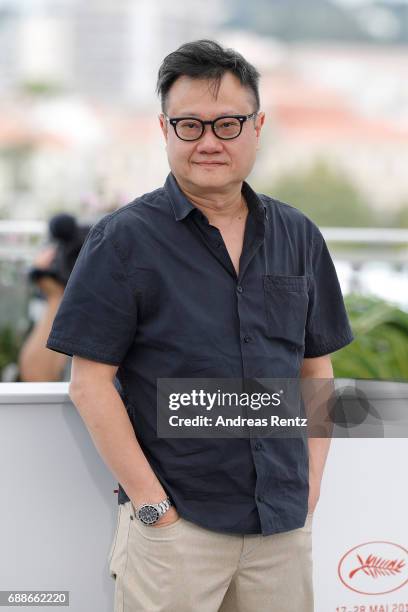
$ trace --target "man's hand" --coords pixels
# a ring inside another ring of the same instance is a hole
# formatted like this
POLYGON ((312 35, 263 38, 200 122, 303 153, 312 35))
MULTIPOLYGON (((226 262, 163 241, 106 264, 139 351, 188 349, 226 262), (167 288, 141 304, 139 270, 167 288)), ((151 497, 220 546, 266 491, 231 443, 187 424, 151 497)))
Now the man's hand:
POLYGON ((309 489, 308 508, 308 512, 310 513, 314 512, 315 509, 320 496, 320 490, 321 478, 317 479, 309 476, 309 489))
MULTIPOLYGON (((46 348, 46 342, 51 330, 53 322, 64 292, 64 286, 47 275, 36 280, 36 284, 40 288, 46 299, 46 303, 42 316, 36 323, 25 340, 19 354, 18 363, 21 382, 27 382, 60 381, 68 359, 66 355, 55 353, 46 348)), ((33 263, 34 267, 46 270, 51 264, 55 256, 55 246, 48 246, 38 253, 33 263)))
MULTIPOLYGON (((320 495, 320 490, 324 468, 331 441, 331 438, 321 438, 309 437, 308 441, 309 457, 309 487, 308 512, 311 513, 315 511, 320 495)), ((301 379, 315 379, 317 380, 324 379, 328 381, 327 388, 330 392, 333 384, 333 370, 330 355, 326 355, 320 357, 304 359, 301 369, 301 379)), ((310 387, 303 387, 303 392, 307 391, 312 392, 312 397, 305 397, 306 404, 308 407, 308 414, 313 416, 315 408, 314 401, 322 402, 322 397, 313 392, 313 385, 311 383, 310 387)), ((330 393, 327 398, 328 401, 330 393)))

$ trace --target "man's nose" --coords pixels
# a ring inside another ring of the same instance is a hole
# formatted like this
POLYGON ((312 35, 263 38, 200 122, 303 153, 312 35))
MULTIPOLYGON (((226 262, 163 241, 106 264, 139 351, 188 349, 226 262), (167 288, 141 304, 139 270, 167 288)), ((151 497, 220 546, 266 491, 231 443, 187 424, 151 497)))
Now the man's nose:
POLYGON ((203 134, 199 140, 197 146, 197 151, 201 153, 208 152, 214 152, 221 151, 223 147, 222 142, 214 133, 210 125, 205 125, 205 129, 203 134))

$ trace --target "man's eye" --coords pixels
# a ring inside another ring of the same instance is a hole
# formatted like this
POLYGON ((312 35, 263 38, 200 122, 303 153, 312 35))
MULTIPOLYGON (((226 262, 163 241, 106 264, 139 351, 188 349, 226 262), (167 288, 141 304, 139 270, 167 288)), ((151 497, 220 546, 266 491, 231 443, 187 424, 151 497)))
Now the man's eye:
POLYGON ((196 122, 181 122, 180 127, 184 128, 183 129, 187 128, 188 129, 195 129, 199 128, 199 124, 196 122))

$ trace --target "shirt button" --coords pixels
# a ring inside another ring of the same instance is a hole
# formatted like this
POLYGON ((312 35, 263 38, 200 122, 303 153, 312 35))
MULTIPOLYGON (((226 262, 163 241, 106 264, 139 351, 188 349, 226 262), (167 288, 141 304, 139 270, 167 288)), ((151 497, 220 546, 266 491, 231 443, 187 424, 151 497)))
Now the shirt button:
POLYGON ((247 343, 251 342, 252 338, 250 336, 246 335, 247 336, 244 336, 243 340, 246 344, 247 343))
POLYGON ((259 496, 258 494, 257 499, 259 502, 264 502, 264 497, 260 495, 259 496))
POLYGON ((237 291, 238 293, 242 293, 243 291, 243 289, 241 285, 238 285, 237 287, 237 291))
POLYGON ((255 445, 255 450, 261 450, 262 448, 262 444, 261 442, 257 442, 255 445))

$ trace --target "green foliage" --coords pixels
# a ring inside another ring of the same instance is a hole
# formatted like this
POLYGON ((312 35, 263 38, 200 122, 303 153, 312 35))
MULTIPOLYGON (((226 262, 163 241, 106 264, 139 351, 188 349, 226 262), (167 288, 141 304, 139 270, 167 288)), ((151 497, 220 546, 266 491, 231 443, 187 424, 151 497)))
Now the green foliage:
POLYGON ((58 83, 46 81, 26 81, 20 84, 20 88, 23 93, 33 96, 53 96, 58 94, 62 92, 62 88, 58 83))
POLYGON ((282 175, 273 185, 264 187, 260 186, 258 190, 274 198, 292 205, 301 210, 316 223, 320 226, 331 227, 372 227, 378 226, 379 222, 374 211, 370 208, 349 178, 341 173, 330 168, 322 161, 317 161, 312 168, 303 172, 289 173, 282 175))
POLYGON ((387 380, 408 380, 408 314, 392 304, 378 298, 353 294, 345 297, 346 307, 355 338, 352 343, 340 351, 333 354, 332 359, 335 377, 387 380))
POLYGON ((0 374, 5 366, 11 363, 17 363, 19 350, 21 343, 21 339, 9 324, 0 329, 0 374))
POLYGON ((395 213, 392 221, 393 221, 392 225, 397 228, 408 228, 408 202, 405 202, 407 203, 401 205, 397 210, 395 213))
POLYGON ((11 178, 11 184, 12 190, 17 192, 21 191, 25 191, 29 189, 30 183, 28 178, 27 165, 34 151, 33 143, 28 142, 23 142, 15 145, 3 147, 0 148, 0 161, 3 161, 8 167, 8 171, 11 178))

